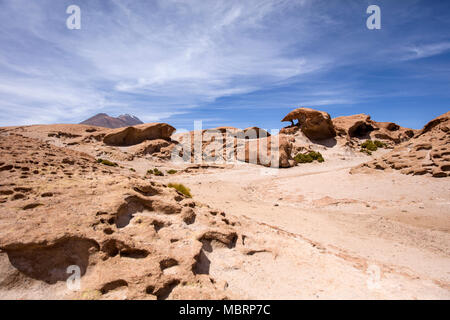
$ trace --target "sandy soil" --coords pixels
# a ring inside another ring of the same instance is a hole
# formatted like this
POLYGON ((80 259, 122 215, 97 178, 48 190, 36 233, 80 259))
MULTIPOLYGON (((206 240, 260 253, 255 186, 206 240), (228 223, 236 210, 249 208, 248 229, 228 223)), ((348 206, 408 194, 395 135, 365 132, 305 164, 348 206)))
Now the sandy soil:
POLYGON ((234 257, 227 251, 211 253, 208 257, 211 261, 211 274, 228 282, 230 290, 251 299, 346 298, 404 298, 411 299, 450 298, 450 241, 449 228, 450 180, 408 176, 397 173, 361 174, 350 175, 348 169, 365 160, 358 159, 329 161, 323 164, 306 164, 286 170, 267 169, 247 164, 231 169, 218 169, 199 174, 186 174, 169 177, 160 177, 161 181, 174 181, 181 182, 190 187, 196 199, 223 210, 241 219, 247 220, 250 226, 249 233, 255 231, 268 247, 261 252, 254 252, 247 261, 234 257))

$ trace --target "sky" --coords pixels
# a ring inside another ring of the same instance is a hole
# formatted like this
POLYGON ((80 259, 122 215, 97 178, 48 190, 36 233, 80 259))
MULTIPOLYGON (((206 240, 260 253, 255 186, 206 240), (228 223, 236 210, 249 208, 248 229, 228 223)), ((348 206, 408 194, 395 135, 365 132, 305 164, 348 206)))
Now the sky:
POLYGON ((100 112, 115 116, 126 113, 135 115, 145 122, 166 122, 179 129, 192 129, 195 121, 202 120, 204 128, 222 126, 248 127, 257 126, 267 129, 278 129, 288 124, 279 122, 289 111, 299 107, 308 107, 328 112, 333 117, 363 113, 368 114, 376 121, 392 121, 406 127, 419 129, 430 120, 450 110, 450 1, 430 0, 369 0, 154 0, 0 0, 0 126, 60 123, 78 123, 100 112), (378 5, 381 10, 381 29, 369 30, 366 25, 368 5, 378 5), (68 29, 66 8, 75 4, 81 9, 81 30, 68 29))

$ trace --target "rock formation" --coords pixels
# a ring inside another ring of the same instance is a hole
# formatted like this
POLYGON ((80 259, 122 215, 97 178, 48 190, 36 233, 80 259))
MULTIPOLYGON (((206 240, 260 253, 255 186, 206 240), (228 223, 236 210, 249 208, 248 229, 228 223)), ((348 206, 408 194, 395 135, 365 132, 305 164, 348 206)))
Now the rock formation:
POLYGON ((363 164, 352 170, 352 173, 367 172, 372 169, 385 170, 399 170, 402 174, 423 175, 428 174, 434 177, 446 177, 450 175, 450 112, 446 113, 431 121, 418 133, 411 140, 404 142, 397 146, 389 153, 368 163, 363 164))
POLYGON ((113 130, 106 134, 103 139, 103 142, 108 145, 117 146, 129 146, 138 144, 148 140, 160 139, 169 140, 173 132, 175 132, 175 128, 167 124, 163 123, 149 123, 151 124, 146 124, 129 127, 123 129, 121 128, 113 130))
POLYGON ((269 167, 286 168, 293 167, 295 163, 291 156, 292 152, 292 144, 289 138, 284 135, 278 135, 265 138, 256 139, 254 140, 245 142, 245 153, 243 158, 242 153, 238 156, 238 160, 244 161, 248 163, 252 163, 269 167))
POLYGON ((347 135, 351 138, 356 137, 365 138, 369 138, 369 134, 375 129, 375 123, 371 120, 370 116, 363 114, 357 114, 357 115, 337 117, 332 120, 338 134, 343 136, 347 135))
POLYGON ((271 134, 265 130, 257 127, 250 127, 243 130, 246 139, 257 138, 262 138, 271 136, 271 134))
POLYGON ((395 144, 397 144, 407 140, 414 136, 414 130, 402 127, 392 122, 379 122, 373 121, 369 115, 361 114, 357 114, 357 115, 337 117, 332 120, 337 132, 339 136, 348 138, 349 140, 353 138, 364 139, 371 139, 386 140, 395 144))
POLYGON ((292 150, 292 146, 291 139, 284 135, 270 136, 264 138, 264 133, 252 127, 253 132, 243 130, 227 127, 221 127, 200 132, 193 131, 178 135, 176 139, 180 143, 177 147, 186 152, 185 161, 197 162, 201 161, 206 162, 220 162, 218 163, 241 161, 266 166, 287 168, 296 165, 291 156, 292 150), (199 140, 198 148, 199 150, 198 156, 202 158, 195 160, 195 140, 197 136, 199 140), (260 138, 252 139, 247 139, 256 136, 260 138))
POLYGON ((208 261, 202 252, 218 246, 233 250, 239 236, 235 229, 238 224, 230 217, 203 206, 166 186, 140 177, 118 167, 109 167, 99 163, 88 154, 52 145, 39 140, 12 134, 1 136, 0 143, 0 224, 2 228, 0 235, 0 297, 43 299, 173 299, 222 299, 226 297, 223 287, 208 275, 209 269, 208 261), (66 290, 66 281, 71 274, 69 267, 79 269, 81 277, 81 289, 77 291, 66 290))
POLYGON ((148 140, 136 145, 131 146, 128 150, 128 152, 135 156, 140 157, 150 155, 159 159, 169 160, 171 156, 172 151, 175 146, 174 142, 162 139, 156 139, 152 140, 148 140))
POLYGON ((309 138, 313 140, 322 140, 332 138, 336 136, 336 132, 332 121, 329 114, 325 112, 321 111, 314 110, 309 108, 299 108, 292 111, 285 116, 282 120, 282 122, 286 121, 290 121, 294 127, 294 120, 298 121, 297 125, 298 125, 303 133, 309 138))

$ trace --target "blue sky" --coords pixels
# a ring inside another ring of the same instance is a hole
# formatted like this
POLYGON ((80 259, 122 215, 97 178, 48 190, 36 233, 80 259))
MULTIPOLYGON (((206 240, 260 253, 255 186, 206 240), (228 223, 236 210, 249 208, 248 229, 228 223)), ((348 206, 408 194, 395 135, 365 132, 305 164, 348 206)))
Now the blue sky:
POLYGON ((281 128, 283 116, 296 107, 305 106, 327 111, 332 117, 362 113, 370 114, 376 121, 393 121, 407 127, 420 128, 431 119, 450 110, 450 1, 416 0, 379 1, 341 0, 221 0, 163 0, 157 1, 117 0, 34 0, 0 0, 0 125, 11 125, 45 123, 77 123, 99 112, 105 112, 114 116, 125 113, 134 114, 146 122, 167 122, 179 129, 192 129, 194 120, 202 120, 205 128, 223 125, 240 127, 259 126, 267 129, 281 128), (69 30, 66 26, 66 8, 73 3, 81 8, 81 30, 69 30), (367 7, 376 3, 381 9, 381 30, 366 29, 367 7))

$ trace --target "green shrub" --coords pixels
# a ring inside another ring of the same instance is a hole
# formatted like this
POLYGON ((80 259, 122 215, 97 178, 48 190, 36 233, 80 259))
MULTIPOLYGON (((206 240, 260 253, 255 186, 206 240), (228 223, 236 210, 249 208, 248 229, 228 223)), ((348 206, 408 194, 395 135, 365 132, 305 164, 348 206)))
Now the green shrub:
POLYGON ((155 168, 153 169, 149 169, 147 172, 147 174, 151 175, 160 176, 164 176, 164 175, 159 169, 155 168))
POLYGON ((364 149, 368 150, 369 151, 376 151, 378 148, 376 144, 371 140, 366 140, 365 142, 361 144, 361 148, 364 149))
POLYGON ((107 160, 99 158, 98 160, 97 158, 97 163, 98 163, 109 166, 117 167, 118 165, 117 163, 109 161, 110 160, 107 160))
POLYGON ((190 189, 182 184, 174 183, 170 183, 169 182, 168 187, 176 189, 176 190, 184 195, 189 198, 192 198, 192 196, 190 192, 190 189))
POLYGON ((373 141, 371 140, 366 140, 365 142, 361 144, 361 152, 365 152, 370 155, 371 153, 371 151, 377 151, 378 148, 385 148, 386 146, 386 144, 378 140, 373 141))
POLYGON ((166 172, 169 174, 174 174, 178 172, 177 170, 171 169, 166 172))
POLYGON ((378 140, 375 140, 374 143, 378 148, 386 148, 387 146, 386 144, 378 140))
POLYGON ((294 158, 294 160, 298 163, 309 163, 313 162, 313 161, 312 157, 307 154, 303 154, 299 153, 294 158))
POLYGON ((311 152, 303 154, 301 153, 297 154, 294 158, 294 160, 298 163, 312 163, 313 161, 317 161, 321 163, 325 161, 323 157, 320 152, 311 151, 311 152))
POLYGON ((361 148, 360 151, 360 152, 365 153, 368 155, 372 155, 372 152, 366 149, 361 148))
POLYGON ((137 171, 133 168, 129 168, 130 171, 135 172, 137 171))

